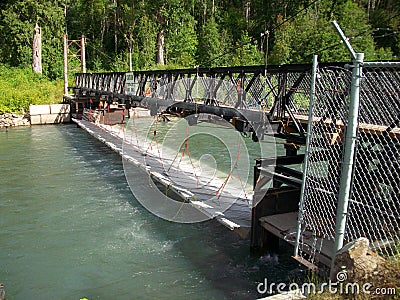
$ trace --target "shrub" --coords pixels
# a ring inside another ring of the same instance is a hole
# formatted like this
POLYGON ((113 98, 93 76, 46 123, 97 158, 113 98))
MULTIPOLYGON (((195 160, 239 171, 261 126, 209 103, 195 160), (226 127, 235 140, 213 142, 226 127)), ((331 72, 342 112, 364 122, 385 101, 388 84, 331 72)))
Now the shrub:
POLYGON ((62 101, 63 89, 63 81, 61 80, 52 81, 43 75, 34 73, 28 68, 11 68, 4 65, 0 65, 0 114, 8 112, 21 112, 23 107, 27 112, 30 104, 47 104, 58 103, 62 101))

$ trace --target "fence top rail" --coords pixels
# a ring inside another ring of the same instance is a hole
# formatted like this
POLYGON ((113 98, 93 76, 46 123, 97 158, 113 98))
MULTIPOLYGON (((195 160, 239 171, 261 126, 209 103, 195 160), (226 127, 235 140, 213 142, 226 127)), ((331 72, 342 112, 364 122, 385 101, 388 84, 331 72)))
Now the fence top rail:
MULTIPOLYGON (((158 70, 135 71, 129 72, 116 72, 94 73, 75 73, 75 76, 87 76, 90 74, 102 75, 121 74, 132 73, 136 75, 154 75, 177 74, 189 74, 193 75, 198 74, 205 74, 228 73, 263 73, 267 70, 267 74, 279 73, 284 72, 291 72, 295 73, 307 71, 311 71, 312 64, 287 64, 285 65, 268 65, 266 69, 266 65, 246 66, 225 67, 207 68, 198 68, 180 69, 158 70)), ((333 63, 320 63, 319 66, 322 67, 344 67, 351 62, 335 62, 333 63)))
POLYGON ((363 66, 368 67, 391 67, 400 68, 400 61, 377 61, 375 62, 363 62, 363 66))

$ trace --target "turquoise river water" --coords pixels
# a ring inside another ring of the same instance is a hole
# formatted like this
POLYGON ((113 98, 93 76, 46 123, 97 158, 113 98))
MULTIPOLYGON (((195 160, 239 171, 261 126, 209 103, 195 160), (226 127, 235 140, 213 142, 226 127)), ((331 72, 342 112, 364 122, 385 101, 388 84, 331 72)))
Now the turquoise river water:
POLYGON ((19 128, 0 131, 0 282, 4 283, 7 299, 242 299, 256 299, 262 297, 257 291, 257 285, 268 277, 268 282, 287 282, 300 275, 298 265, 290 259, 291 249, 284 249, 276 255, 265 255, 261 257, 249 253, 249 239, 242 239, 214 220, 196 224, 177 224, 160 219, 145 210, 133 196, 125 180, 121 158, 107 147, 74 125, 60 125, 19 128))

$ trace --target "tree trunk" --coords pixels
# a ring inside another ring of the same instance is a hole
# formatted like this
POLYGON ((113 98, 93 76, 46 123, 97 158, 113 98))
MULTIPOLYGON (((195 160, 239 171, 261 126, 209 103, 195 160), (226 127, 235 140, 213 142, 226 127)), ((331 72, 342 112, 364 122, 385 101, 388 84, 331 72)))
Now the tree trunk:
POLYGON ((117 11, 117 5, 118 5, 116 0, 113 1, 113 2, 115 6, 114 9, 114 36, 115 54, 119 53, 118 52, 118 37, 117 22, 118 18, 117 11))
POLYGON ((248 29, 249 29, 250 15, 250 0, 245 0, 244 9, 245 7, 245 17, 247 28, 248 29))
POLYGON ((207 2, 206 0, 203 4, 203 24, 204 26, 206 22, 207 8, 207 2))
POLYGON ((165 63, 164 58, 164 29, 162 29, 158 32, 157 37, 157 64, 162 65, 166 64, 165 63))
POLYGON ((32 68, 33 72, 39 73, 42 74, 42 60, 41 39, 41 30, 37 23, 34 28, 33 40, 32 49, 32 68))
POLYGON ((129 71, 132 72, 133 68, 132 64, 132 60, 133 44, 133 34, 130 30, 129 34, 129 38, 128 42, 129 48, 129 71))

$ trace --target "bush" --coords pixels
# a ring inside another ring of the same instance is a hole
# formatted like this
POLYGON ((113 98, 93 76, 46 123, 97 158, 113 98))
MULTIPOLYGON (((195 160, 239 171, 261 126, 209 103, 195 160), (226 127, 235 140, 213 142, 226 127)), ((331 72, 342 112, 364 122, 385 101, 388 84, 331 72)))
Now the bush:
POLYGON ((62 101, 63 89, 63 80, 50 81, 47 77, 32 72, 30 68, 10 68, 4 65, 0 65, 0 114, 8 112, 21 112, 23 107, 28 112, 30 104, 47 104, 58 103, 62 101))

